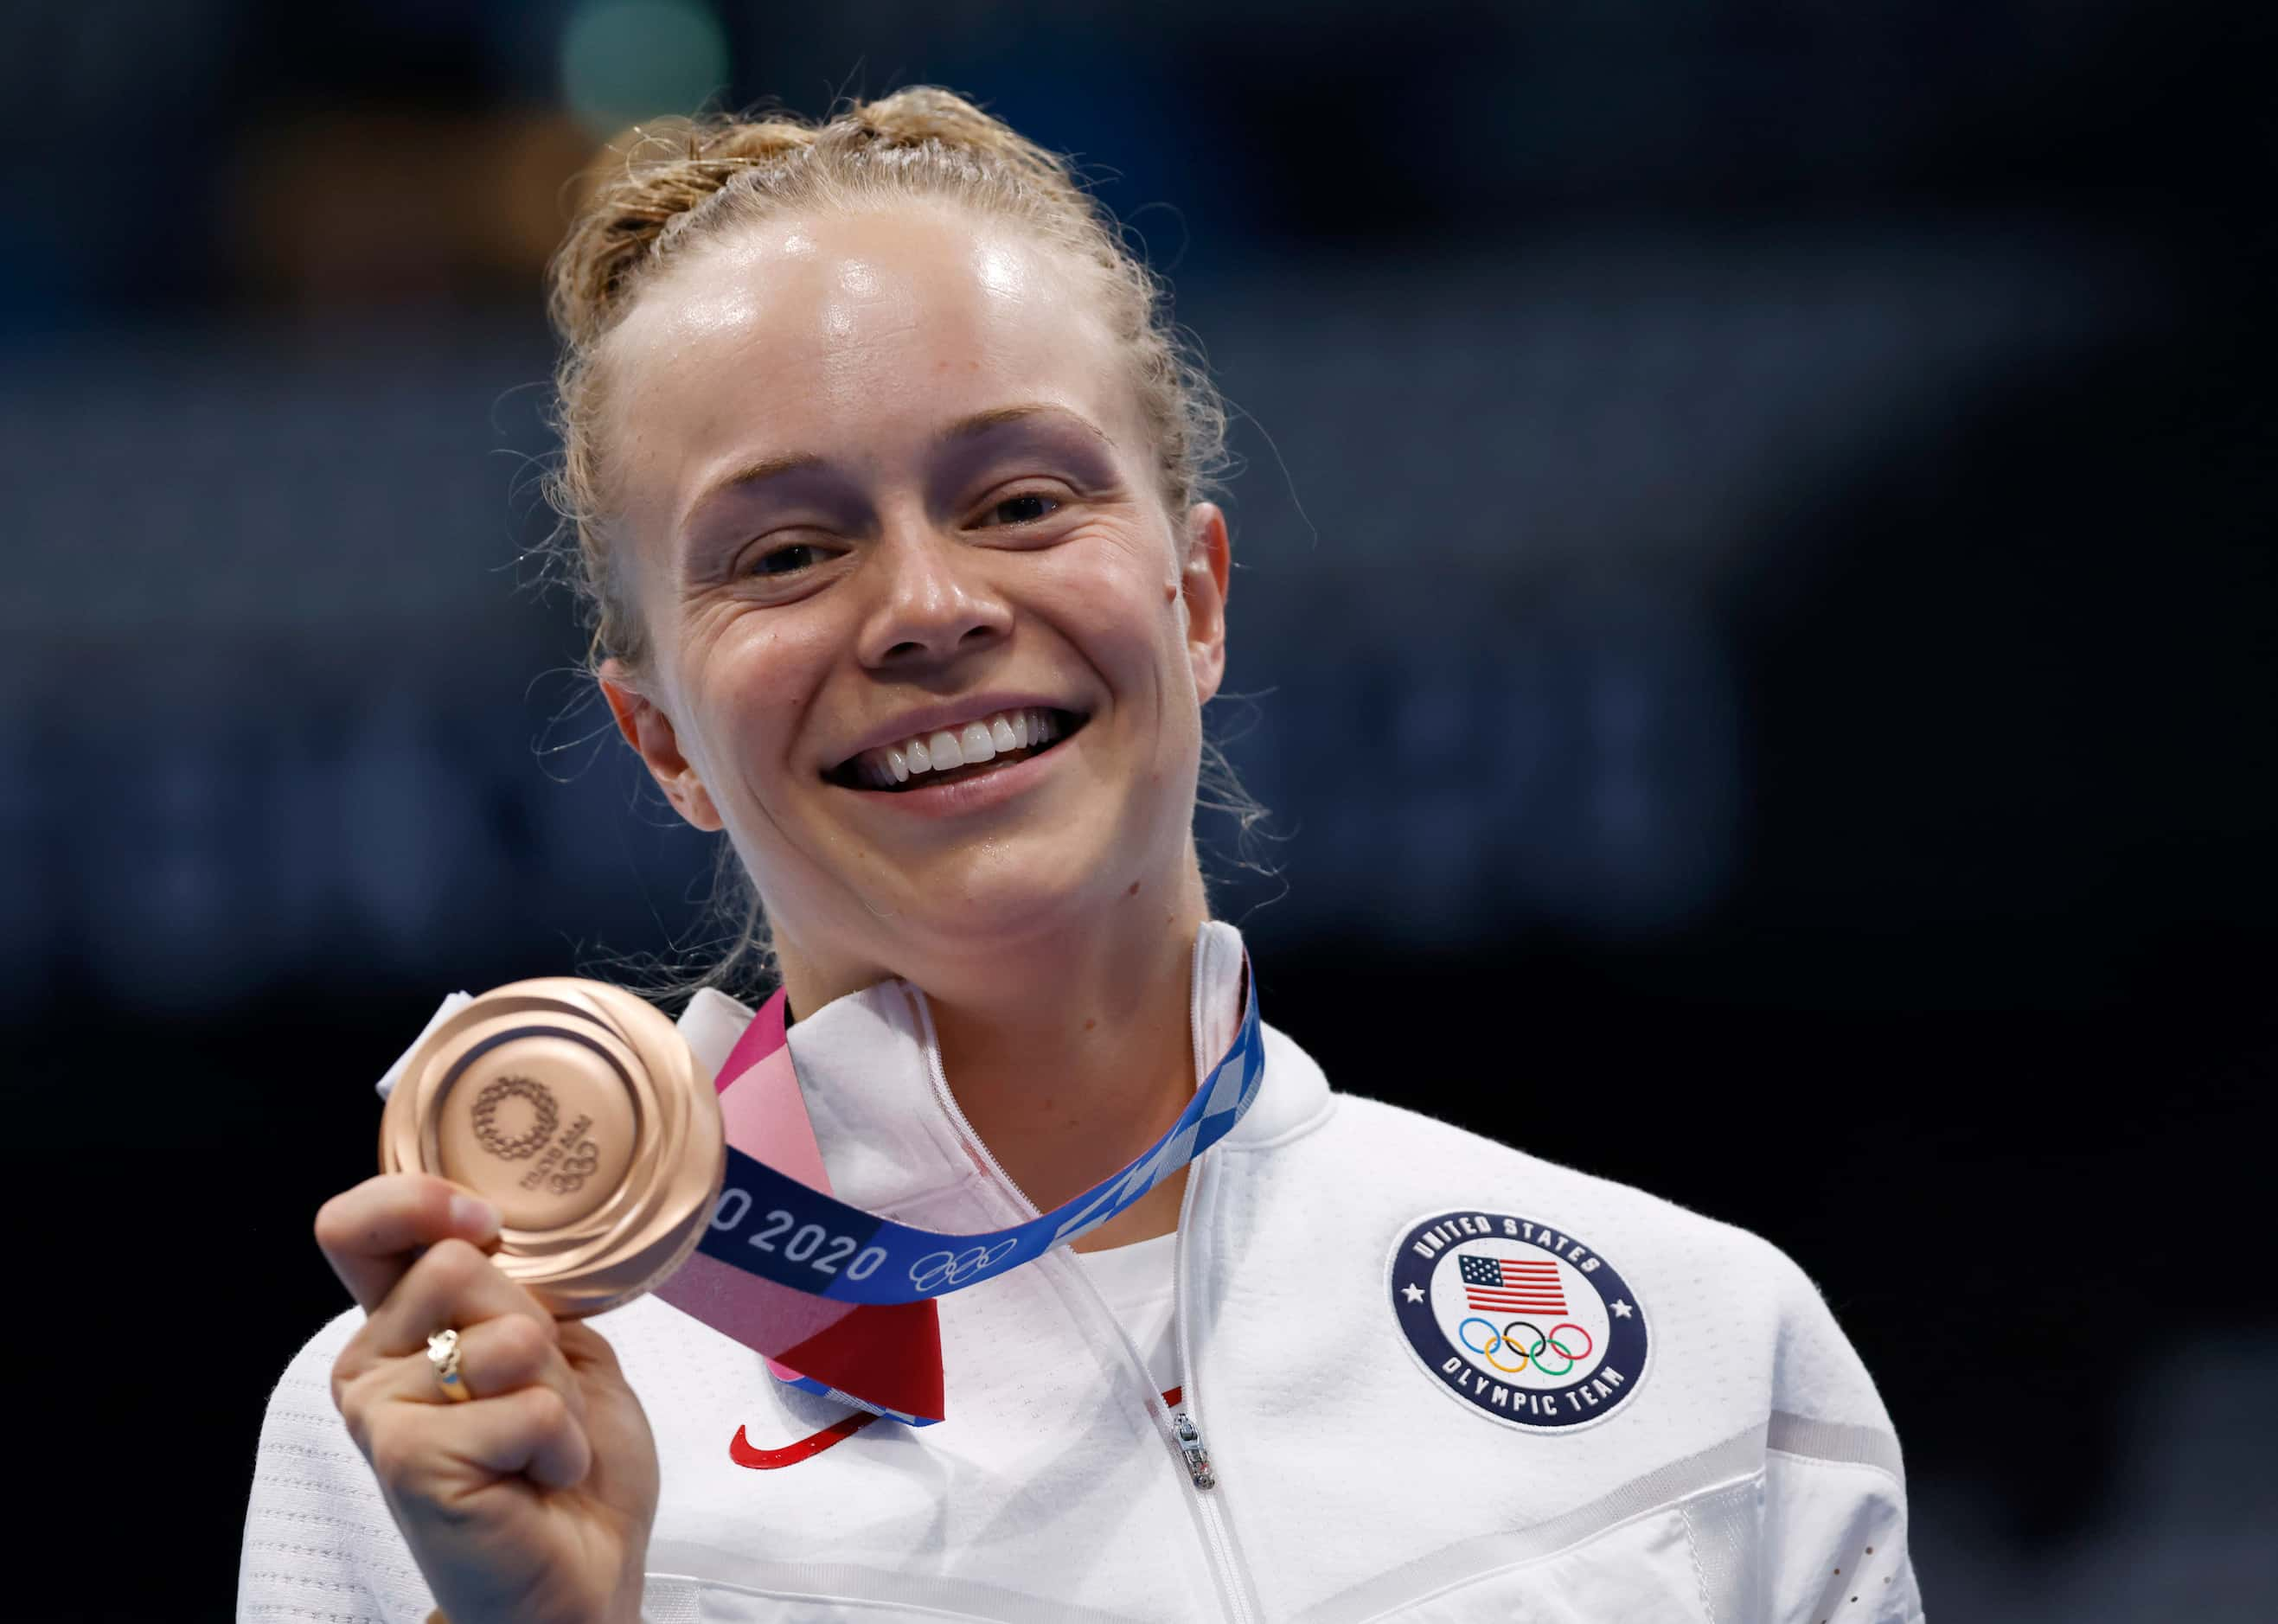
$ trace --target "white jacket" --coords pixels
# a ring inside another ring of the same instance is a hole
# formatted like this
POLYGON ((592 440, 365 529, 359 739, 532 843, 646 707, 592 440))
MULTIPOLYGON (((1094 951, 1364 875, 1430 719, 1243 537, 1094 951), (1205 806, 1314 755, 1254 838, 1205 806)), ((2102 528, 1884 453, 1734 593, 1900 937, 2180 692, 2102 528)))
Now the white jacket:
MULTIPOLYGON (((753 1470, 730 1457, 732 1437, 765 1450, 806 1438, 847 1412, 771 1379, 757 1355, 652 1298, 600 1318, 653 1422, 663 1469, 644 1612, 656 1624, 753 1620, 1641 1620, 1900 1624, 1918 1619, 1899 1447, 1873 1384, 1810 1281, 1774 1247, 1734 1228, 1369 1099, 1333 1092, 1311 1058, 1269 1027, 1265 1078, 1250 1115, 1192 1170, 1180 1227, 1177 1323, 1184 1400, 1216 1479, 1198 1489, 1142 1360, 1077 1259, 1063 1251, 940 1301, 949 1418, 923 1430, 881 1422, 791 1467, 753 1470), (1507 1291, 1550 1292, 1558 1346, 1466 1306, 1507 1291), (1530 1351, 1571 1361, 1559 1378, 1494 1376, 1530 1351)), ((1033 1210, 967 1135, 940 1076, 923 996, 889 982, 800 1018, 789 1041, 836 1193, 858 1206, 932 1229, 976 1231, 1015 1223, 1033 1210)), ((360 1319, 352 1309, 314 1337, 278 1385, 263 1429, 240 1573, 240 1617, 421 1621, 433 1603, 328 1397, 328 1369, 360 1319)), ((1194 1018, 1198 1074, 1232 1037, 1240 939, 1215 925, 1197 942, 1194 1018)), ((680 1025, 708 1064, 722 1061, 750 1012, 711 993, 694 1000, 680 1025)))

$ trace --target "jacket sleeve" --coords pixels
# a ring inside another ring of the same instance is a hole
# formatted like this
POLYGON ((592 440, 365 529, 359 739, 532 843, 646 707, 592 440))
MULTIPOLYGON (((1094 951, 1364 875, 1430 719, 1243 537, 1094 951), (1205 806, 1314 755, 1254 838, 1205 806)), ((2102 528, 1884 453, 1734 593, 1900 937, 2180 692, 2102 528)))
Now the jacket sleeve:
POLYGON ((421 1624, 433 1606, 427 1586, 331 1399, 329 1373, 339 1353, 363 1320, 360 1310, 351 1309, 325 1327, 294 1357, 272 1393, 261 1430, 241 1549, 237 1604, 240 1620, 313 1620, 333 1624, 421 1624))
POLYGON ((1924 1616, 1907 1551, 1907 1513, 1902 1460, 1898 1440, 1874 1383, 1816 1286, 1796 1264, 1781 1255, 1777 1269, 1783 1300, 1767 1438, 1763 1542, 1766 1617, 1787 1624, 1844 1619, 1854 1624, 1915 1624, 1924 1616))

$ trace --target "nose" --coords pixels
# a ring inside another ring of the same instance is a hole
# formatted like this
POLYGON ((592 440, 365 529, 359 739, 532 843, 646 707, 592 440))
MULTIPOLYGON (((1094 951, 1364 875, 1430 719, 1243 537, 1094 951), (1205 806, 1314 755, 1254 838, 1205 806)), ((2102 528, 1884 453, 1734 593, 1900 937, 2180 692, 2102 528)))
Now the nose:
POLYGON ((988 579, 985 565, 973 547, 925 522, 893 524, 881 538, 871 562, 879 590, 860 632, 858 655, 869 667, 908 672, 939 665, 1000 642, 1011 630, 1011 606, 988 579))

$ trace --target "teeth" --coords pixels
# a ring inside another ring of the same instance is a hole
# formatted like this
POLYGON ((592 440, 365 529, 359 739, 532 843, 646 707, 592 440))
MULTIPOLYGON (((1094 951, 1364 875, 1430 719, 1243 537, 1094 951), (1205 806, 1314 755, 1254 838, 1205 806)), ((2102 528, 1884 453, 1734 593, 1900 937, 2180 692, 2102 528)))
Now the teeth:
POLYGON ((1003 711, 956 727, 905 739, 897 744, 862 752, 852 768, 856 781, 870 788, 891 789, 919 774, 990 761, 1001 753, 1048 744, 1061 735, 1048 709, 1034 707, 1003 711))

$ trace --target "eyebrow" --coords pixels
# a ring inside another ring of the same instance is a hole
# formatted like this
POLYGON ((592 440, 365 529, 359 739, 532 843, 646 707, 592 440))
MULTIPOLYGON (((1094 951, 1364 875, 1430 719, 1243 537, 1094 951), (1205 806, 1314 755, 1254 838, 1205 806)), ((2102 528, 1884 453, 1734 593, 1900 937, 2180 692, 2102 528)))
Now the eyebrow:
POLYGON ((1038 419, 1049 419, 1079 429, 1105 445, 1113 444, 1105 431, 1085 417, 1066 408, 1039 403, 1002 407, 975 414, 951 425, 936 437, 937 443, 962 442, 983 436, 1000 427, 1038 419))
MULTIPOLYGON (((1113 442, 1105 431, 1074 410, 1055 405, 1035 403, 995 408, 966 416, 943 429, 935 438, 936 446, 965 444, 987 436, 1004 427, 1044 419, 1076 429, 1110 448, 1113 442)), ((793 473, 822 470, 829 466, 826 459, 813 453, 788 453, 759 459, 743 465, 711 482, 684 509, 680 528, 684 530, 700 513, 730 492, 745 491, 793 473)))
POLYGON ((794 453, 763 458, 743 465, 709 483, 684 509, 677 528, 684 532, 698 515, 730 493, 747 490, 795 472, 819 470, 827 466, 823 459, 815 454, 794 453))

